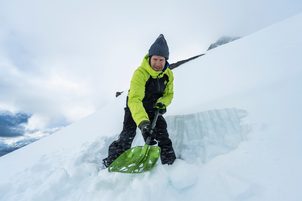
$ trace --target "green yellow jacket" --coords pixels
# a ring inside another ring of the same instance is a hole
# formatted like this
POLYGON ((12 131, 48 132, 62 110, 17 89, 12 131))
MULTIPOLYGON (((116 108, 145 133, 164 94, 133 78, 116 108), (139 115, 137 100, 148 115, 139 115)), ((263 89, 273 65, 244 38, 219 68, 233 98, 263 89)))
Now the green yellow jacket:
POLYGON ((159 102, 163 103, 166 107, 170 104, 173 98, 173 87, 174 77, 172 71, 168 67, 168 62, 162 72, 153 70, 149 63, 149 58, 147 54, 143 60, 141 65, 135 71, 131 80, 130 89, 128 93, 128 99, 127 104, 131 112, 133 118, 137 126, 144 120, 149 120, 148 111, 151 111, 156 103, 159 102))

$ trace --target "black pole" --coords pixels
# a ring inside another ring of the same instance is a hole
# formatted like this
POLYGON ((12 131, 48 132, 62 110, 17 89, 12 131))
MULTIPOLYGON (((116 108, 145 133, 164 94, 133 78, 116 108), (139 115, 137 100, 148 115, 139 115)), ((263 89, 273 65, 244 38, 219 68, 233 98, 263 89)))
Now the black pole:
MULTIPOLYGON (((155 111, 155 115, 151 125, 151 129, 150 134, 152 135, 154 131, 154 129, 156 125, 157 120, 159 115, 159 111, 157 108, 155 111)), ((151 140, 151 136, 148 136, 146 142, 146 144, 149 144, 151 140)))

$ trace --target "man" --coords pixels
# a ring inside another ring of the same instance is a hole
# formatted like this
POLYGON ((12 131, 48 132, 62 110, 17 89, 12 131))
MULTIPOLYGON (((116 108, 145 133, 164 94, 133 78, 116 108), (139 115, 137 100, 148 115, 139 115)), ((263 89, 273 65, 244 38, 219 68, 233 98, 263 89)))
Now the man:
POLYGON ((123 129, 119 136, 118 140, 114 141, 109 147, 108 157, 103 160, 105 166, 108 167, 118 156, 131 147, 132 142, 136 134, 137 127, 140 127, 145 142, 149 136, 151 138, 150 145, 155 145, 158 141, 158 145, 161 149, 160 155, 162 164, 173 164, 176 157, 168 134, 166 121, 162 115, 166 112, 166 108, 171 102, 173 98, 173 83, 174 79, 172 71, 169 68, 169 64, 167 61, 169 57, 169 49, 166 41, 163 35, 161 34, 151 46, 148 53, 144 58, 141 66, 136 69, 132 78, 126 104, 123 126, 123 129), (151 123, 155 115, 155 110, 159 110, 161 115, 159 116, 152 136, 150 135, 151 127, 151 123))

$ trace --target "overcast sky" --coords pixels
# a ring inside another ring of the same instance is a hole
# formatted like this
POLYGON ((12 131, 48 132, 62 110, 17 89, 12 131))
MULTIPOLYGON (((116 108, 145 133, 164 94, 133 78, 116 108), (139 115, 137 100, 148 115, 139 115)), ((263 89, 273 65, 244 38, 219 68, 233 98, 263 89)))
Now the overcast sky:
POLYGON ((53 127, 77 120, 93 112, 110 100, 114 99, 115 92, 128 89, 132 73, 139 64, 153 42, 160 33, 164 33, 170 48, 170 63, 204 52, 209 45, 223 35, 232 36, 244 36, 302 11, 302 4, 300 0, 236 0, 220 1, 216 0, 182 1, 173 0, 165 1, 160 0, 150 1, 125 1, 79 0, 70 1, 54 0, 12 0, 8 1, 0 0, 0 110, 21 111, 33 114, 29 125, 33 127, 53 127))

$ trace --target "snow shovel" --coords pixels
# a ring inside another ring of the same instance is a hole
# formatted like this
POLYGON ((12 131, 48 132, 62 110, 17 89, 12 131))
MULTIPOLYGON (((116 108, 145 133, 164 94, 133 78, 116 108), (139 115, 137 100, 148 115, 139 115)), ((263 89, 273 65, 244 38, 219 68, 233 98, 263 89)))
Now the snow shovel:
MULTIPOLYGON (((160 147, 156 146, 149 145, 150 141, 151 141, 151 137, 148 137, 144 146, 139 146, 131 148, 127 150, 123 153, 116 159, 114 160, 108 168, 109 173, 110 172, 132 173, 140 173, 148 171, 152 169, 155 165, 160 155, 160 147)), ((159 110, 155 110, 155 116, 152 122, 151 129, 150 133, 153 134, 154 130, 159 114, 159 110)))

